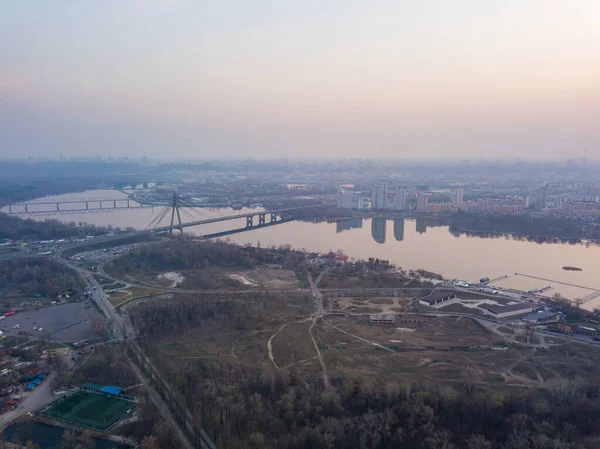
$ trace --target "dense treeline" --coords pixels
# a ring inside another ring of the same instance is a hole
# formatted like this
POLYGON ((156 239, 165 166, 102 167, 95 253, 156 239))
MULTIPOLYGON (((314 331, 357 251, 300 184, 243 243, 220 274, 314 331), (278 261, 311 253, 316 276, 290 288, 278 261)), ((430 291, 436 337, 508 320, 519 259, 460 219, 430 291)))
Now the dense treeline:
MULTIPOLYGON (((403 270, 398 270, 386 260, 370 258, 366 261, 359 260, 352 264, 347 264, 329 269, 323 276, 319 284, 320 288, 330 289, 339 288, 356 288, 360 289, 369 288, 389 288, 412 287, 422 286, 429 287, 434 284, 423 278, 434 278, 439 279, 441 276, 421 270, 407 272, 403 270)), ((311 268, 313 278, 317 276, 322 269, 321 267, 313 266, 311 268)))
POLYGON ((135 375, 130 369, 127 363, 124 353, 122 349, 111 345, 99 345, 94 348, 93 353, 79 369, 76 374, 78 378, 76 383, 79 384, 83 381, 104 385, 118 385, 123 388, 137 384, 138 380, 135 375))
POLYGON ((175 270, 180 272, 186 277, 183 287, 189 287, 209 289, 224 288, 244 288, 243 284, 237 280, 228 277, 226 270, 231 269, 251 269, 261 264, 272 264, 293 267, 300 265, 304 259, 304 255, 286 246, 278 248, 260 248, 249 246, 238 246, 222 242, 199 242, 185 236, 181 236, 170 240, 163 244, 146 246, 135 250, 123 257, 115 260, 107 266, 106 270, 117 276, 122 273, 128 274, 141 273, 145 275, 175 270))
POLYGON ((31 295, 37 293, 51 298, 66 290, 72 290, 76 285, 76 281, 72 272, 67 268, 57 263, 47 259, 42 259, 29 258, 0 261, 0 285, 3 293, 14 295, 31 295))
MULTIPOLYGON (((540 243, 567 240, 575 243, 584 240, 600 240, 600 225, 596 223, 585 222, 581 220, 575 219, 552 217, 539 217, 533 218, 528 215, 515 216, 503 215, 490 215, 461 213, 452 215, 445 224, 449 224, 452 233, 458 235, 464 233, 468 235, 487 237, 506 234, 516 237, 528 237, 528 240, 536 241, 540 243)), ((445 223, 445 219, 439 223, 445 223)))
POLYGON ((18 217, 0 213, 0 240, 4 239, 33 241, 38 240, 60 239, 76 237, 83 237, 90 234, 95 235, 103 234, 113 229, 110 227, 100 227, 83 223, 79 223, 71 222, 67 224, 56 220, 47 219, 43 221, 37 221, 30 219, 22 219, 18 217))
POLYGON ((262 263, 284 265, 294 265, 305 259, 303 254, 292 250, 288 247, 276 248, 260 248, 249 246, 239 246, 223 242, 199 242, 185 236, 173 238, 165 244, 148 246, 140 248, 113 262, 113 267, 127 271, 133 266, 138 269, 157 271, 168 269, 182 270, 187 269, 202 269, 210 267, 231 268, 253 268, 258 264, 262 263))
POLYGON ((393 449, 587 449, 598 447, 597 419, 600 415, 600 391, 598 387, 573 384, 551 384, 543 391, 507 389, 503 392, 480 390, 471 385, 436 386, 394 382, 377 378, 335 379, 335 391, 327 391, 319 382, 308 388, 292 374, 276 371, 258 363, 247 364, 230 357, 196 358, 185 362, 185 369, 173 370, 173 360, 152 349, 152 342, 163 337, 171 340, 195 325, 203 328, 212 336, 260 326, 260 302, 208 301, 181 298, 176 301, 149 302, 132 311, 136 326, 141 332, 145 347, 149 348, 158 367, 167 373, 173 386, 185 397, 198 422, 212 437, 219 448, 275 448, 298 449, 315 448, 358 449, 370 448, 393 449))
MULTIPOLYGON (((132 310, 131 318, 136 329, 141 333, 142 337, 152 340, 170 336, 176 337, 195 327, 201 327, 205 329, 213 329, 217 333, 225 329, 240 331, 258 327, 265 323, 267 308, 275 304, 277 309, 283 309, 290 298, 278 293, 256 291, 247 294, 242 297, 235 293, 217 294, 210 299, 197 295, 176 296, 175 300, 160 301, 160 304, 152 302, 140 304, 132 310)), ((305 295, 305 302, 309 301, 309 295, 305 295)))
MULTIPOLYGON (((0 203, 11 203, 22 202, 42 197, 51 196, 84 191, 90 188, 98 187, 96 183, 92 183, 88 180, 77 180, 71 179, 67 181, 54 179, 38 180, 22 183, 22 178, 15 183, 11 183, 7 178, 9 174, 14 175, 10 170, 5 173, 3 169, 4 179, 8 181, 0 187, 0 203)), ((27 176, 26 172, 21 175, 27 176)))

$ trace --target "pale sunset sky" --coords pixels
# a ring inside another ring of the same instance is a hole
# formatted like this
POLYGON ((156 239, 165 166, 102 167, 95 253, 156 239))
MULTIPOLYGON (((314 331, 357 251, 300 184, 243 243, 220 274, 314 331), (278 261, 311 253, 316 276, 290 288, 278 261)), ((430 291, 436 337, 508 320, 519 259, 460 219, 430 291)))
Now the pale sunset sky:
POLYGON ((0 17, 0 157, 78 155, 143 156, 167 158, 264 157, 533 158, 552 159, 580 157, 587 142, 589 158, 600 158, 600 0, 431 0, 415 1, 393 0, 210 0, 20 0, 2 2, 0 17))

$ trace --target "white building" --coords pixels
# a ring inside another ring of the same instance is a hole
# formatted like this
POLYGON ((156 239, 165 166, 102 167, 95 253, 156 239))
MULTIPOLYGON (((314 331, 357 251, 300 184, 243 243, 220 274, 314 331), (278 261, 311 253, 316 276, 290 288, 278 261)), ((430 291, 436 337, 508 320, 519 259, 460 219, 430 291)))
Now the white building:
POLYGON ((455 203, 457 207, 457 210, 460 211, 463 209, 464 188, 460 187, 458 187, 452 190, 452 199, 453 203, 455 203))
POLYGON ((406 208, 406 188, 402 187, 396 191, 394 198, 394 207, 392 207, 396 210, 405 210, 406 208))
POLYGON ((392 315, 370 314, 372 315, 369 315, 370 324, 374 325, 383 326, 391 326, 395 325, 395 317, 392 315))
POLYGON ((527 195, 525 198, 525 208, 528 209, 532 208, 534 204, 534 199, 532 195, 527 195))
POLYGON ((371 204, 373 209, 378 210, 382 210, 386 209, 387 197, 387 183, 376 183, 373 187, 372 196, 372 200, 371 204))
POLYGON ((340 208, 353 209, 361 209, 365 208, 365 199, 357 193, 349 191, 345 189, 340 189, 337 198, 336 202, 336 206, 340 208))

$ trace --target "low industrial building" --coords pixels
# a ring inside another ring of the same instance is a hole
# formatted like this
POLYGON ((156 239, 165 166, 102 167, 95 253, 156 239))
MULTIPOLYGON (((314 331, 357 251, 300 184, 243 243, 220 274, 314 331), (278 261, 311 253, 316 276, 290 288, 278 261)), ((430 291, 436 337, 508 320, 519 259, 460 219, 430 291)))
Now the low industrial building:
POLYGON ((434 291, 429 295, 419 300, 420 304, 432 307, 432 306, 446 302, 456 298, 456 294, 451 291, 434 291))
POLYGON ((392 315, 388 315, 373 314, 369 315, 370 324, 374 325, 383 326, 391 326, 395 325, 395 317, 392 315))
POLYGON ((555 312, 545 312, 539 311, 536 313, 532 313, 525 316, 520 319, 526 324, 542 324, 553 323, 558 321, 558 314, 555 312))
POLYGON ((521 315, 529 314, 535 311, 541 307, 537 304, 532 302, 525 302, 521 303, 503 306, 492 306, 487 309, 488 313, 496 318, 507 318, 516 316, 521 315))
POLYGON ((588 336, 594 337, 594 338, 598 337, 599 333, 597 328, 595 327, 583 326, 579 325, 574 327, 576 328, 574 329, 576 333, 588 336))
POLYGON ((588 336, 592 337, 597 341, 600 337, 600 331, 597 326, 594 326, 594 323, 590 323, 586 326, 575 324, 571 324, 563 323, 559 322, 548 326, 549 330, 566 334, 579 334, 588 336))
POLYGON ((87 392, 99 394, 101 393, 102 385, 91 383, 85 383, 81 385, 80 389, 87 392))

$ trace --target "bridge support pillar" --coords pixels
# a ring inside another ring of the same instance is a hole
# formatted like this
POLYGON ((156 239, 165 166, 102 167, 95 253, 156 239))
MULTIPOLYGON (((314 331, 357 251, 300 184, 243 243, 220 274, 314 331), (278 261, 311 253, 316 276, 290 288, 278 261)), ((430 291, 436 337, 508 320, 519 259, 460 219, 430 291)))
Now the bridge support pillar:
POLYGON ((9 214, 13 213, 12 212, 12 205, 9 205, 9 214))
POLYGON ((116 200, 114 200, 113 203, 113 208, 116 209, 116 200))
POLYGON ((56 211, 59 212, 59 204, 57 201, 56 206, 56 211))
POLYGON ((87 201, 85 202, 86 210, 86 211, 89 210, 89 202, 87 201))
POLYGON ((266 214, 260 214, 259 217, 259 225, 265 225, 265 218, 266 214))
POLYGON ((253 216, 250 216, 246 217, 246 227, 249 228, 253 227, 253 216))
POLYGON ((275 213, 271 213, 270 220, 271 223, 275 223, 277 220, 277 214, 275 213))

